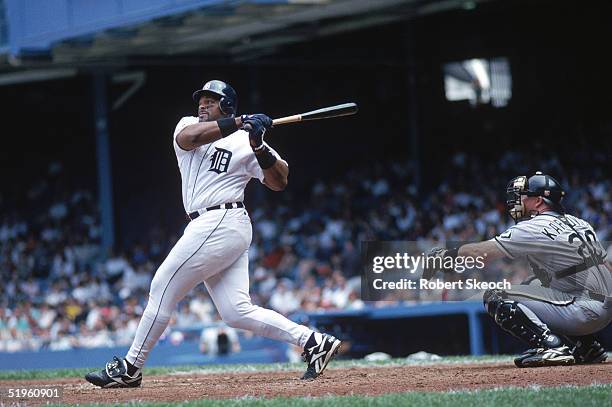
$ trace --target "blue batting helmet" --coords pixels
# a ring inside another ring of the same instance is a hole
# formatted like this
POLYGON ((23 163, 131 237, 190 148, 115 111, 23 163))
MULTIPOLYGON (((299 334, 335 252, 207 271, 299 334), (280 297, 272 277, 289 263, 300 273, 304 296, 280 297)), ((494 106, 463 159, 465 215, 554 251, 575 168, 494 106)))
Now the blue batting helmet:
POLYGON ((234 89, 228 84, 219 80, 212 80, 205 83, 202 89, 195 91, 192 96, 194 101, 198 102, 203 93, 209 93, 219 97, 220 97, 219 104, 221 112, 227 115, 235 115, 237 110, 237 95, 234 89))

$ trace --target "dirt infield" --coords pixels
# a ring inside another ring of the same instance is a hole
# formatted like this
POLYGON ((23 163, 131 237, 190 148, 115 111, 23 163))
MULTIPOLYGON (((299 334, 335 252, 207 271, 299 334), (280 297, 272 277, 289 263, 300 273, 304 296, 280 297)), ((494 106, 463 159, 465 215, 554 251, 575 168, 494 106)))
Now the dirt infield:
MULTIPOLYGON (((145 376, 142 387, 134 389, 113 389, 107 390, 96 388, 79 378, 46 380, 14 381, 1 381, 0 386, 6 387, 12 385, 62 385, 64 390, 63 403, 73 403, 147 401, 173 401, 251 397, 280 397, 342 395, 375 395, 413 391, 441 391, 465 389, 482 389, 509 386, 523 387, 533 385, 547 386, 605 384, 612 383, 612 362, 598 365, 518 369, 509 364, 484 364, 384 367, 328 369, 319 379, 312 381, 303 381, 299 379, 300 372, 220 373, 208 374, 186 373, 158 376, 145 376)), ((28 399, 28 405, 35 405, 28 399)))

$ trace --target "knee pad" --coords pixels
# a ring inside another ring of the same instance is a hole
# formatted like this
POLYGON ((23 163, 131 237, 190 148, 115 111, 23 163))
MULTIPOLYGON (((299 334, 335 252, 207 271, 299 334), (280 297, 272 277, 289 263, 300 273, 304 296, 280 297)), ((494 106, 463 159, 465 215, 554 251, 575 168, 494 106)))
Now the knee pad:
POLYGON ((518 302, 512 300, 502 299, 489 302, 487 308, 492 310, 495 306, 493 318, 498 325, 504 330, 510 333, 514 336, 524 341, 534 348, 541 348, 539 347, 552 348, 557 347, 563 344, 560 338, 549 331, 542 328, 532 321, 521 309, 518 302))
POLYGON ((503 290, 489 289, 484 292, 483 297, 483 302, 488 314, 493 318, 495 318, 496 310, 498 306, 503 300, 505 294, 503 290))

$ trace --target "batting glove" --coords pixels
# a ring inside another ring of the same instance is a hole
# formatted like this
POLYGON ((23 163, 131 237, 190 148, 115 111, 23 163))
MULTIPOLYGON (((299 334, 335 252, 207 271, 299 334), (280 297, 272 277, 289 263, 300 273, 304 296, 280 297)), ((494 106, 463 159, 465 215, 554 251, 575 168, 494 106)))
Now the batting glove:
POLYGON ((254 118, 245 120, 243 128, 248 131, 249 135, 249 141, 253 151, 258 151, 264 148, 263 140, 266 128, 262 122, 259 119, 254 118))
POLYGON ((241 118, 243 125, 249 121, 255 119, 260 120, 266 129, 266 130, 272 128, 273 124, 273 122, 271 118, 264 114, 254 114, 250 115, 242 115, 241 118))

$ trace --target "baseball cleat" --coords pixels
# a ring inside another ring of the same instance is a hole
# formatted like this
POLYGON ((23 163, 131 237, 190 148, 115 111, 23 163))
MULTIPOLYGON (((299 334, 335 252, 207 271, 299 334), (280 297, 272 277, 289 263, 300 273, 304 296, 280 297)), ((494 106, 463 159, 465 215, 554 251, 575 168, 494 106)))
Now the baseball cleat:
POLYGON ((571 365, 575 363, 575 359, 570 350, 567 346, 561 346, 554 348, 537 348, 528 350, 514 360, 515 365, 520 368, 550 366, 571 365))
POLYGON ((584 361, 579 362, 585 364, 598 363, 605 363, 608 358, 608 356, 607 352, 604 351, 600 356, 591 360, 585 361, 584 361))
POLYGON ((577 340, 573 349, 571 350, 577 364, 591 364, 604 363, 607 359, 608 355, 603 346, 591 335, 591 336, 582 337, 577 340))
POLYGON ((307 369, 301 379, 313 379, 321 375, 333 357, 337 354, 341 344, 341 341, 330 335, 317 333, 315 331, 308 340, 302 354, 303 360, 308 364, 307 369))
POLYGON ((608 356, 607 352, 604 351, 600 353, 591 357, 582 355, 578 356, 575 353, 574 355, 576 362, 576 364, 594 364, 603 363, 607 360, 608 356))
POLYGON ((102 388, 114 388, 137 387, 141 386, 142 377, 142 373, 139 368, 134 375, 129 375, 126 360, 114 356, 112 361, 108 362, 103 370, 89 373, 85 377, 86 380, 91 383, 102 388))

